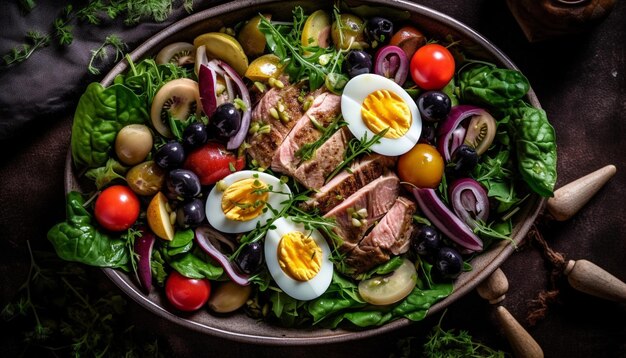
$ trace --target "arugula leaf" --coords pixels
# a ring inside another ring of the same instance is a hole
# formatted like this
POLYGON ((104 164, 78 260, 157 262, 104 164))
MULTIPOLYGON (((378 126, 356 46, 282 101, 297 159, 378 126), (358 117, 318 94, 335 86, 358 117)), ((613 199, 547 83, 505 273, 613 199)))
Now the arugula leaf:
POLYGON ((334 90, 341 90, 340 83, 342 79, 341 66, 343 60, 342 51, 337 51, 334 47, 324 48, 317 46, 305 46, 301 45, 302 27, 306 19, 302 8, 298 6, 293 11, 293 26, 279 25, 275 26, 262 15, 258 28, 265 36, 267 44, 270 50, 284 63, 283 72, 289 75, 290 82, 294 83, 303 80, 308 80, 310 90, 314 91, 326 83, 329 75, 334 74, 330 79, 334 90), (326 61, 330 57, 333 61, 326 61))
MULTIPOLYGON (((303 161, 306 161, 310 159, 314 156, 317 149, 323 144, 341 127, 347 125, 347 123, 341 120, 342 116, 338 115, 327 127, 321 127, 321 124, 319 124, 320 128, 317 129, 323 133, 316 141, 309 143, 304 144, 301 148, 296 151, 295 156, 299 158, 303 161)), ((311 122, 316 119, 311 118, 311 122)))
POLYGON ((386 133, 389 129, 389 127, 376 134, 370 139, 368 141, 367 135, 367 131, 360 140, 354 138, 348 143, 348 147, 344 159, 326 179, 326 183, 327 182, 349 165, 354 159, 363 154, 367 154, 371 153, 371 147, 376 144, 380 143, 380 139, 383 138, 386 133))

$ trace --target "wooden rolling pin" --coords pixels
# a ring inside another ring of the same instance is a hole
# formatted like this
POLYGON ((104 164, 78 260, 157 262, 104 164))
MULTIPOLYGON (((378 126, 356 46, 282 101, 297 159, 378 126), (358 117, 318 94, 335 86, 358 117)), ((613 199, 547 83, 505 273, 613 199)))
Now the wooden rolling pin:
POLYGON ((539 345, 532 337, 519 323, 501 303, 504 299, 509 287, 507 278, 499 267, 494 273, 485 280, 477 287, 477 291, 482 298, 487 300, 492 304, 496 305, 495 312, 499 324, 504 331, 506 337, 512 349, 514 356, 518 358, 540 358, 544 357, 543 351, 539 345))

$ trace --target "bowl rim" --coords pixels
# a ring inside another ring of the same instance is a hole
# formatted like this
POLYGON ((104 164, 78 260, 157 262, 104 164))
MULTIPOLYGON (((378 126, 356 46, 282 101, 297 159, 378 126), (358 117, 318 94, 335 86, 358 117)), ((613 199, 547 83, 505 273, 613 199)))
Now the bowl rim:
MULTIPOLYGON (((242 343, 276 346, 303 346, 317 344, 337 343, 368 338, 386 333, 417 323, 404 318, 398 319, 382 326, 363 330, 347 330, 343 329, 327 330, 333 334, 319 336, 313 335, 305 337, 273 336, 251 333, 242 333, 210 326, 192 319, 179 316, 151 300, 135 285, 130 284, 120 271, 110 268, 102 268, 105 275, 122 291, 140 306, 154 314, 171 322, 201 333, 242 343)), ((455 283, 453 292, 447 297, 431 306, 427 313, 427 317, 443 309, 469 292, 490 275, 508 258, 522 241, 530 229, 536 218, 545 208, 546 199, 533 194, 524 208, 527 219, 515 226, 515 230, 512 234, 514 242, 501 241, 474 259, 473 264, 476 260, 485 261, 483 265, 476 265, 481 269, 472 271, 469 279, 465 280, 459 285, 455 283)), ((166 40, 177 32, 196 24, 203 20, 221 15, 245 7, 285 2, 280 0, 253 0, 239 1, 233 0, 201 11, 181 19, 150 37, 129 54, 130 58, 136 62, 151 52, 156 45, 166 40)), ((476 31, 458 20, 431 8, 418 4, 402 0, 362 0, 370 5, 389 6, 431 18, 443 23, 489 51, 496 61, 509 68, 519 70, 517 66, 498 48, 476 31)), ((65 192, 67 193, 77 186, 73 175, 71 149, 67 151, 65 167, 65 192)), ((127 61, 122 60, 112 68, 100 82, 105 87, 112 84, 116 75, 125 71, 128 67, 127 61)), ((531 87, 527 96, 532 106, 541 107, 535 94, 531 87)))

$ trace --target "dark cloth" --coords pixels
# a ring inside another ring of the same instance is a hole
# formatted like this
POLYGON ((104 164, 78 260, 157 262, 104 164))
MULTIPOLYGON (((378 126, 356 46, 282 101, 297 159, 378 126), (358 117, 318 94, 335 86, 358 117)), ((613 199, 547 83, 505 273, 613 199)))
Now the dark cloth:
MULTIPOLYGON (((626 195, 626 142, 623 138, 626 128, 626 5, 620 1, 606 20, 586 33, 534 44, 528 42, 503 1, 483 0, 445 2, 427 0, 419 2, 464 22, 490 40, 513 60, 528 78, 557 133, 559 186, 608 164, 616 164, 617 175, 571 221, 552 223, 542 231, 550 245, 569 259, 589 259, 626 282, 626 216, 624 206, 626 195)), ((63 173, 69 140, 73 108, 88 83, 102 78, 86 72, 91 50, 99 46, 107 34, 119 33, 131 48, 186 14, 179 4, 170 19, 162 24, 144 23, 136 27, 127 27, 117 20, 98 28, 84 24, 76 26, 74 44, 65 48, 51 46, 35 53, 28 61, 0 72, 0 233, 0 278, 0 302, 3 306, 12 297, 26 275, 29 263, 24 243, 28 240, 35 246, 47 248, 46 231, 64 217, 63 173)), ((560 302, 550 308, 545 319, 530 327, 525 318, 529 312, 528 303, 549 286, 550 268, 536 247, 525 245, 501 266, 511 285, 504 304, 540 344, 547 357, 626 357, 626 305, 604 301, 573 290, 562 279, 556 284, 561 290, 560 302)), ((397 339, 409 336, 423 337, 437 321, 438 315, 404 329, 360 341, 339 344, 284 348, 256 346, 226 341, 187 330, 151 315, 144 309, 131 303, 130 314, 138 329, 154 332, 165 339, 178 356, 320 356, 331 357, 354 356, 387 356, 394 350, 397 339)), ((469 331, 474 337, 495 347, 511 351, 502 333, 494 324, 491 307, 473 291, 449 307, 443 327, 469 331)), ((1 2, 0 52, 4 53, 23 41, 23 33, 32 29, 51 31, 50 24, 61 9, 57 3, 38 1, 37 8, 27 16, 21 16, 14 2, 1 2)), ((195 1, 195 11, 214 5, 213 1, 195 1)), ((105 62, 102 74, 113 64, 105 62)), ((6 349, 13 343, 1 340, 6 349)))

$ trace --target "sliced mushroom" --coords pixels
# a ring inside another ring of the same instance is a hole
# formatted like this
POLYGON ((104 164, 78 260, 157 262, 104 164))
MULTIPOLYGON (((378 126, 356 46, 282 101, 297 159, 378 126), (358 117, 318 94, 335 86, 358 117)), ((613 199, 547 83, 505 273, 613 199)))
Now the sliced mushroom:
POLYGON ((169 81, 159 89, 153 100, 151 108, 151 118, 154 128, 162 135, 168 138, 172 138, 173 134, 169 126, 169 119, 170 115, 174 120, 184 121, 193 113, 200 117, 201 113, 201 105, 200 103, 198 83, 190 79, 182 78, 169 81))

